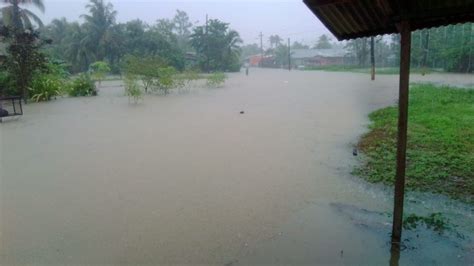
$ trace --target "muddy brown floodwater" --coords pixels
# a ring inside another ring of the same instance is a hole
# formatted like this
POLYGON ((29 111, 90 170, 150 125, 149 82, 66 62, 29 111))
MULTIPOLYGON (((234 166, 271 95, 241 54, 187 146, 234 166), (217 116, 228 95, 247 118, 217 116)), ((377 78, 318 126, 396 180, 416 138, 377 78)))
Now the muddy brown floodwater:
MULTIPOLYGON (((243 73, 231 74, 226 86, 220 89, 195 88, 186 93, 146 96, 144 102, 137 105, 129 104, 118 82, 105 82, 97 98, 63 98, 52 102, 26 105, 24 117, 0 125, 1 165, 0 216, 1 236, 0 265, 100 265, 215 264, 225 265, 321 263, 330 264, 387 264, 390 258, 389 247, 391 191, 382 186, 368 184, 350 175, 351 168, 356 162, 352 154, 352 146, 366 129, 368 112, 396 102, 398 77, 394 75, 378 76, 373 83, 363 74, 251 69, 248 77, 243 73)), ((409 248, 402 252, 400 261, 407 263, 473 264, 473 208, 438 196, 410 193, 407 199, 407 212, 428 213, 440 210, 456 224, 462 238, 436 235, 424 231, 408 232, 404 235, 409 248)), ((473 75, 430 75, 412 77, 412 81, 429 81, 462 84, 474 84, 473 75)))

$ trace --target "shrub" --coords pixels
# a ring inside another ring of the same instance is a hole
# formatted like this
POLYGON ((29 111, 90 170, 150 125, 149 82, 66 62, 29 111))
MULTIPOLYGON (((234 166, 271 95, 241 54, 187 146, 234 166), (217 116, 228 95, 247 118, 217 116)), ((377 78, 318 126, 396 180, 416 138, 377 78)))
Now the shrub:
POLYGON ((74 97, 83 96, 96 96, 98 93, 95 85, 93 81, 90 76, 91 75, 85 74, 84 73, 79 75, 79 77, 74 80, 71 85, 70 92, 69 90, 69 95, 74 97))
POLYGON ((100 61, 98 61, 90 65, 90 71, 92 76, 94 80, 98 81, 100 86, 102 80, 104 80, 106 76, 111 70, 109 66, 106 62, 100 61))
POLYGON ((157 72, 158 76, 154 81, 154 88, 164 91, 166 94, 171 89, 178 88, 183 85, 182 80, 180 80, 177 76, 177 72, 175 68, 173 67, 167 66, 169 67, 163 67, 159 68, 157 72))
POLYGON ((50 59, 46 65, 45 67, 45 71, 43 71, 47 74, 51 74, 55 75, 60 78, 65 79, 69 77, 70 75, 69 71, 67 70, 67 66, 64 62, 50 59))
POLYGON ((63 95, 63 90, 66 82, 56 75, 50 74, 39 74, 41 75, 36 75, 32 81, 31 87, 29 88, 31 97, 32 100, 37 102, 42 101, 48 101, 55 97, 63 95))
POLYGON ((193 81, 198 80, 202 78, 198 72, 194 70, 188 70, 186 71, 185 71, 181 74, 177 75, 176 79, 177 78, 178 79, 180 84, 179 88, 183 88, 188 89, 190 88, 193 82, 193 81))
POLYGON ((132 75, 127 75, 124 80, 125 86, 125 92, 129 99, 133 99, 134 103, 136 103, 141 99, 143 98, 143 94, 141 89, 136 80, 136 77, 132 75))
POLYGON ((5 96, 12 96, 16 94, 17 94, 16 88, 15 85, 15 81, 7 71, 0 71, 0 95, 5 96))
POLYGON ((156 79, 159 78, 160 73, 159 69, 167 66, 166 61, 161 58, 156 56, 154 57, 140 58, 135 56, 127 55, 124 60, 124 72, 128 75, 133 75, 141 80, 146 94, 149 88, 153 87, 156 79))
POLYGON ((216 73, 212 73, 207 79, 207 86, 211 88, 216 88, 221 87, 224 85, 227 78, 227 77, 224 73, 220 72, 214 72, 216 73))

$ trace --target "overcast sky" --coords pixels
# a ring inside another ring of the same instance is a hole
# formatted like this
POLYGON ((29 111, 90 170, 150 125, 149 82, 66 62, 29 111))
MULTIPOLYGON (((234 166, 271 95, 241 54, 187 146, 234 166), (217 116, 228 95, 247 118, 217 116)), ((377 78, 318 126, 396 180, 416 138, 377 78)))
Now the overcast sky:
MULTIPOLYGON (((110 0, 118 14, 117 18, 118 22, 124 22, 138 18, 147 22, 152 23, 161 18, 172 18, 177 8, 187 12, 192 22, 204 23, 206 14, 211 18, 216 18, 231 24, 232 28, 238 31, 245 43, 254 43, 258 42, 259 31, 263 31, 265 42, 271 34, 278 34, 285 39, 289 37, 293 40, 302 41, 308 44, 313 44, 319 35, 329 33, 321 23, 309 10, 304 4, 302 0, 179 0, 175 1, 169 0, 110 0)), ((80 15, 86 12, 84 7, 88 0, 44 0, 46 11, 41 17, 46 24, 55 18, 65 17, 69 20, 79 20, 80 15)))

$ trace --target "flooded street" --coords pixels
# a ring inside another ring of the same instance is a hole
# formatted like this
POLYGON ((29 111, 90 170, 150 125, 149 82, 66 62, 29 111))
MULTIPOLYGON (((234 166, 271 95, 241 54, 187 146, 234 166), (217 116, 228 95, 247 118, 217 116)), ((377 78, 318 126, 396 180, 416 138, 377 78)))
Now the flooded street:
MULTIPOLYGON (((398 75, 379 75, 373 83, 365 74, 251 69, 248 77, 243 73, 230 74, 225 87, 218 89, 197 88, 185 93, 173 93, 169 95, 147 95, 139 105, 129 104, 119 81, 104 82, 98 98, 63 98, 52 102, 26 105, 24 117, 0 124, 0 208, 0 265, 95 265, 218 264, 223 265, 324 263, 329 264, 389 264, 390 218, 386 214, 392 212, 392 191, 379 185, 371 185, 349 174, 357 161, 352 154, 352 147, 366 130, 368 112, 396 102, 398 91, 398 75)), ((403 237, 409 239, 408 248, 401 253, 400 263, 472 264, 474 260, 474 208, 440 197, 411 192, 407 199, 406 213, 442 212, 457 226, 456 230, 464 237, 442 236, 421 230, 408 232, 403 237)), ((432 81, 463 85, 474 84, 473 75, 432 75, 412 77, 412 81, 432 81)))

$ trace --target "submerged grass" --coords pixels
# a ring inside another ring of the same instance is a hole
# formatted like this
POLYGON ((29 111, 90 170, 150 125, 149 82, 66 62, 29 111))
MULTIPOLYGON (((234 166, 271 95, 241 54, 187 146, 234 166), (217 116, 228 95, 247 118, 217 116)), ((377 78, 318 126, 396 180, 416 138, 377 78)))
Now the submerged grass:
MULTIPOLYGON (((426 84, 418 84, 411 87, 410 93, 407 154, 407 187, 412 189, 440 193, 469 202, 474 204, 474 89, 462 89, 450 87, 438 87, 426 84)), ((375 111, 369 115, 371 122, 370 131, 359 140, 358 147, 365 156, 364 162, 354 170, 354 174, 361 176, 372 182, 381 182, 393 185, 395 173, 397 120, 398 116, 397 106, 392 106, 375 111)))

